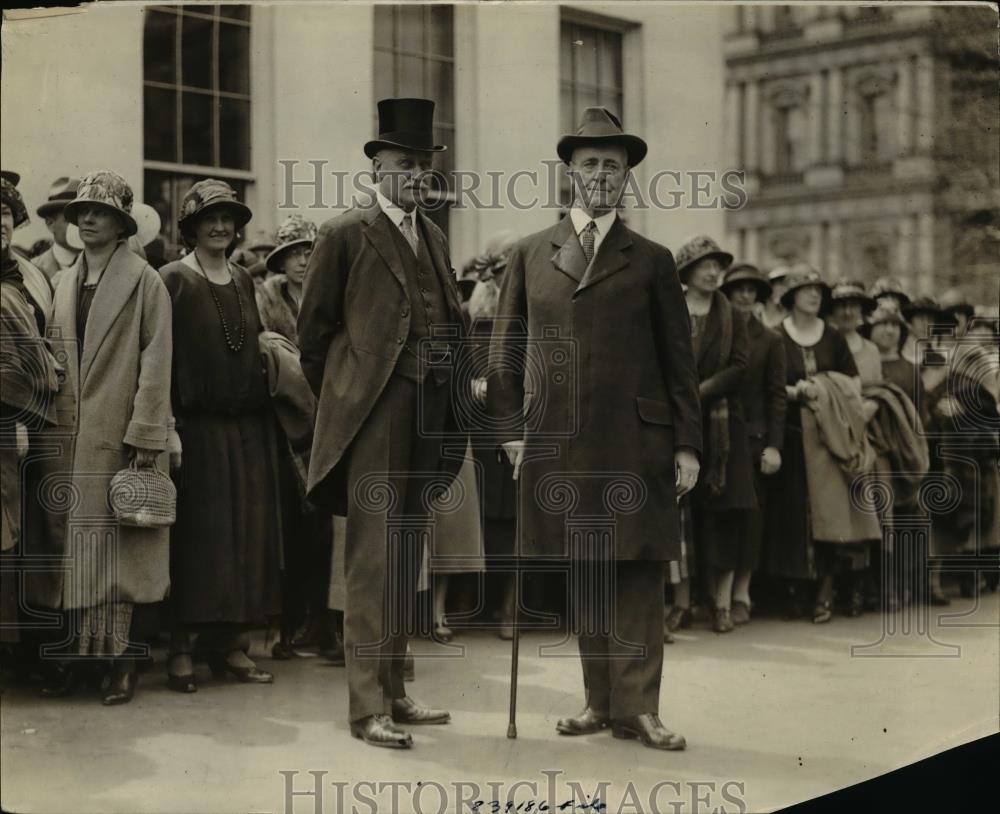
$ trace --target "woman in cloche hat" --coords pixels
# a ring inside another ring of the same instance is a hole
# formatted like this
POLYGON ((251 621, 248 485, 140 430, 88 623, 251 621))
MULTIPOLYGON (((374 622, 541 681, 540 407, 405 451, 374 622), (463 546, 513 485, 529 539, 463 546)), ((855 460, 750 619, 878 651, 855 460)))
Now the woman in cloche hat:
POLYGON ((184 449, 184 463, 179 479, 177 518, 171 537, 171 607, 174 625, 167 671, 170 688, 181 693, 197 690, 191 657, 194 633, 213 632, 216 638, 211 666, 216 677, 228 673, 242 682, 271 683, 272 674, 259 670, 246 653, 246 632, 280 612, 280 539, 276 481, 267 424, 267 382, 261 363, 258 335, 262 329, 249 274, 228 257, 252 213, 226 182, 210 178, 194 184, 183 198, 179 228, 191 252, 160 270, 173 304, 174 382, 172 403, 184 449))
POLYGON ((845 338, 857 364, 862 384, 874 383, 882 380, 881 360, 878 348, 857 331, 864 323, 864 315, 871 312, 875 306, 875 301, 864 290, 863 285, 854 281, 844 280, 834 286, 831 293, 831 305, 830 322, 845 338))
MULTIPOLYGON (((83 249, 75 264, 58 277, 53 303, 53 351, 68 369, 56 402, 60 456, 42 461, 42 482, 51 485, 51 494, 72 492, 77 499, 49 507, 46 516, 45 542, 34 553, 65 557, 70 567, 33 583, 35 604, 64 610, 74 633, 73 656, 100 656, 112 660, 111 680, 102 702, 107 705, 128 703, 137 687, 134 655, 128 648, 135 605, 162 601, 169 586, 169 530, 119 524, 107 498, 113 474, 130 466, 169 469, 167 451, 173 424, 170 412, 171 327, 169 294, 155 269, 128 248, 127 239, 137 231, 132 213, 133 193, 125 179, 111 171, 99 171, 82 178, 75 198, 64 206, 65 219, 78 227, 83 249), (114 536, 90 538, 81 546, 73 519, 85 516, 117 529, 114 536)), ((42 693, 49 696, 67 695, 76 689, 80 660, 75 658, 42 693)))

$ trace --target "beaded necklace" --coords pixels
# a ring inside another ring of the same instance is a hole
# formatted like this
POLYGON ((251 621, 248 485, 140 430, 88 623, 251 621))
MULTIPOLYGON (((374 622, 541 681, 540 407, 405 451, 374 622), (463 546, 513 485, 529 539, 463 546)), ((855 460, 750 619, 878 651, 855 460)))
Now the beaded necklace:
POLYGON ((231 268, 227 259, 227 270, 230 274, 236 292, 240 315, 240 329, 238 342, 233 343, 229 327, 226 321, 222 305, 215 291, 215 286, 208 277, 201 263, 196 251, 192 251, 199 270, 206 279, 223 331, 226 345, 232 353, 238 353, 244 345, 246 337, 246 317, 239 285, 232 274, 231 268))

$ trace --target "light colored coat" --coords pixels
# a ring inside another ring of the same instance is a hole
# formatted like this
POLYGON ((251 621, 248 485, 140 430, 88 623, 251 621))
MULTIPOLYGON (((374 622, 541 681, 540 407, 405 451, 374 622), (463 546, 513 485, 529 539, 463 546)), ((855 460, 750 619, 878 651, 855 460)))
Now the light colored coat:
MULTIPOLYGON (((61 568, 29 576, 29 598, 47 608, 82 608, 110 602, 154 602, 163 599, 169 587, 169 530, 119 527, 108 504, 108 488, 113 475, 130 464, 130 447, 165 451, 172 422, 170 394, 172 342, 170 297, 157 271, 121 243, 114 253, 95 294, 87 322, 82 354, 78 351, 77 320, 80 262, 61 276, 55 292, 50 336, 55 356, 65 368, 65 378, 55 402, 57 426, 43 437, 43 444, 53 456, 43 459, 39 498, 47 526, 35 539, 32 555, 62 558, 61 568)), ((156 461, 161 471, 169 472, 166 453, 156 461)))

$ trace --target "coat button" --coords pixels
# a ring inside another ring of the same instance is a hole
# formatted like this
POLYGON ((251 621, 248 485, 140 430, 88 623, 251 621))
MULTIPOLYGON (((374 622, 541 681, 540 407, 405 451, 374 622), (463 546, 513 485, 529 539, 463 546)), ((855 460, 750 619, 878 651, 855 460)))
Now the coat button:
POLYGON ((405 308, 401 310, 401 316, 404 317, 408 316, 409 312, 409 310, 405 308))
POLYGON ((397 344, 402 344, 404 340, 400 337, 401 338, 397 338, 397 344))

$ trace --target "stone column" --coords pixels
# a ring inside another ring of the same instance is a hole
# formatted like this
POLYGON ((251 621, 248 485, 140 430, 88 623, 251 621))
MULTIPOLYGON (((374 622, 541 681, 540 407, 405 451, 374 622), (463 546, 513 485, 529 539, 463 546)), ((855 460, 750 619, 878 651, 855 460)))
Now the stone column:
POLYGON ((934 74, 934 59, 932 55, 922 55, 917 58, 916 65, 916 90, 917 104, 914 112, 916 127, 915 142, 916 152, 923 154, 928 154, 932 151, 934 140, 935 91, 934 74))
POLYGON ((826 162, 830 164, 839 164, 843 162, 843 139, 844 117, 843 90, 843 75, 840 68, 832 68, 829 73, 827 91, 827 139, 826 162))
POLYGON ((907 156, 913 152, 914 101, 913 86, 913 63, 909 57, 905 57, 898 62, 897 71, 896 104, 898 156, 907 156))
POLYGON ((930 293, 933 287, 934 271, 934 215, 928 211, 917 215, 917 266, 915 270, 918 290, 922 293, 930 293))
POLYGON ((759 83, 755 80, 749 80, 744 87, 743 123, 742 132, 744 165, 747 173, 759 173, 761 168, 759 139, 761 130, 759 96, 759 83))
POLYGON ((735 83, 727 83, 725 93, 725 116, 724 129, 725 159, 732 166, 741 167, 745 166, 742 130, 743 130, 740 113, 740 102, 741 86, 735 83))
POLYGON ((842 237, 842 226, 840 220, 830 220, 827 235, 827 240, 825 262, 829 280, 838 280, 842 275, 841 267, 842 237))
POLYGON ((817 71, 810 76, 809 83, 808 111, 809 121, 809 140, 808 163, 815 165, 825 163, 824 130, 826 126, 827 112, 824 108, 825 104, 825 92, 826 77, 824 73, 817 71))

